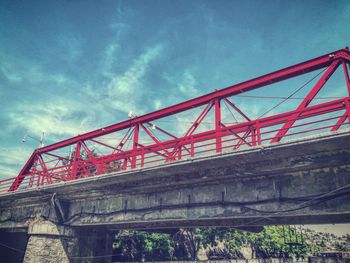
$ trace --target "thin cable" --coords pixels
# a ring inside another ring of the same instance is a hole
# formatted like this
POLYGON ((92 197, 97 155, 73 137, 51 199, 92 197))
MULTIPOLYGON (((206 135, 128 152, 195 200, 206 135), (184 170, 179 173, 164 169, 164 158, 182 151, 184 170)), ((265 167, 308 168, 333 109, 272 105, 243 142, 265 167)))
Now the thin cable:
POLYGON ((93 256, 72 256, 68 258, 70 259, 92 259, 111 257, 118 255, 126 255, 123 253, 118 253, 116 254, 101 255, 93 256))
MULTIPOLYGON (((275 214, 300 210, 310 206, 312 206, 316 204, 305 205, 309 203, 325 197, 326 196, 349 187, 350 183, 346 185, 338 188, 324 194, 319 195, 307 200, 303 202, 297 206, 286 210, 270 211, 256 209, 246 206, 249 205, 264 204, 266 203, 280 201, 301 201, 306 199, 308 197, 288 198, 276 198, 244 202, 215 201, 211 202, 199 203, 192 203, 190 204, 186 203, 173 205, 161 205, 150 207, 130 209, 124 209, 113 211, 106 213, 84 212, 77 213, 72 215, 63 222, 64 223, 71 222, 76 220, 78 216, 81 217, 82 215, 91 216, 107 216, 120 213, 133 212, 144 212, 156 210, 176 209, 180 209, 184 207, 200 207, 214 205, 226 205, 239 206, 247 209, 252 210, 263 213, 268 213, 272 215, 277 215, 275 214)), ((330 198, 331 199, 339 197, 339 194, 330 198)), ((341 195, 346 195, 350 193, 350 192, 346 192, 341 195)), ((328 200, 321 200, 319 203, 324 202, 328 200)), ((241 225, 243 226, 247 224, 241 225)))
MULTIPOLYGON (((282 213, 299 210, 308 207, 316 205, 320 203, 328 201, 327 199, 325 200, 321 200, 315 204, 306 205, 306 204, 311 202, 322 198, 331 195, 331 194, 347 188, 350 186, 350 184, 348 184, 343 186, 316 197, 302 203, 297 207, 296 208, 281 210, 271 213, 274 215, 278 215, 276 214, 282 213)), ((268 215, 270 216, 264 216, 256 220, 251 221, 245 224, 242 224, 234 227, 232 228, 236 229, 239 227, 249 226, 250 224, 259 222, 263 219, 271 217, 273 215, 268 215)), ((69 257, 73 259, 77 259, 82 258, 80 259, 89 258, 98 258, 109 257, 117 255, 124 255, 127 253, 117 253, 119 254, 105 255, 98 256, 84 257, 69 257)), ((141 253, 146 252, 148 251, 138 251, 135 253, 141 253)))
POLYGON ((312 81, 325 71, 328 68, 325 68, 317 74, 304 84, 295 91, 290 95, 274 106, 268 110, 264 112, 261 116, 258 117, 258 119, 264 116, 268 113, 270 112, 281 105, 283 103, 288 100, 294 95, 306 86, 312 81))
MULTIPOLYGON (((239 225, 234 227, 235 228, 239 227, 248 226, 253 223, 256 223, 262 220, 270 217, 273 215, 278 215, 276 214, 282 213, 299 210, 302 209, 319 204, 319 203, 328 201, 330 199, 321 200, 315 204, 306 205, 306 204, 311 202, 328 196, 334 193, 347 188, 350 186, 350 184, 348 184, 343 186, 316 197, 304 202, 298 206, 299 207, 289 209, 281 210, 274 212, 271 213, 272 215, 260 217, 259 219, 248 222, 249 223, 239 225)), ((112 254, 95 256, 75 257, 69 257, 72 259, 87 259, 111 257, 113 256, 126 254, 124 253, 119 253, 117 254, 112 254)), ((0 244, 0 245, 21 253, 25 253, 26 252, 6 245, 1 243, 0 244)), ((149 251, 139 251, 136 253, 140 253, 147 252, 149 251)), ((260 212, 263 212, 259 210, 253 209, 260 212)))
POLYGON ((0 247, 1 246, 8 248, 17 252, 19 252, 23 254, 26 252, 19 249, 12 247, 2 243, 0 243, 0 247))
MULTIPOLYGON (((129 150, 129 147, 132 139, 130 135, 130 138, 126 140, 128 141, 126 145, 126 150, 129 150)), ((134 130, 134 132, 135 132, 135 131, 134 130)))
MULTIPOLYGON (((244 224, 242 224, 234 227, 240 227, 249 226, 252 224, 258 223, 265 219, 268 219, 272 217, 282 213, 294 211, 299 210, 312 206, 328 201, 329 200, 320 200, 322 201, 315 203, 317 204, 306 205, 302 207, 298 206, 298 209, 287 209, 290 211, 284 210, 280 210, 265 216, 262 216, 254 220, 252 220, 244 224)), ((347 185, 340 187, 324 194, 323 196, 325 196, 337 191, 342 190, 349 187, 350 185, 350 184, 347 184, 347 185)), ((315 197, 317 198, 312 199, 301 204, 302 205, 317 199, 318 198, 322 197, 322 195, 319 197, 315 197)), ((258 212, 260 212, 259 210, 258 212)))
MULTIPOLYGON (((280 212, 289 212, 299 210, 307 207, 309 206, 302 206, 306 204, 320 199, 328 196, 339 191, 350 187, 350 184, 348 184, 341 187, 339 187, 322 195, 316 197, 310 200, 304 202, 300 204, 299 203, 299 208, 294 208, 284 210, 280 210, 280 212)), ((325 200, 323 201, 327 201, 329 200, 325 200)))
POLYGON ((91 141, 86 141, 87 145, 94 148, 96 150, 101 154, 101 156, 108 154, 109 153, 102 153, 100 149, 99 149, 95 146, 93 145, 91 141))
POLYGON ((223 100, 226 107, 229 111, 234 119, 237 124, 238 122, 231 110, 228 106, 226 101, 224 100, 223 100))

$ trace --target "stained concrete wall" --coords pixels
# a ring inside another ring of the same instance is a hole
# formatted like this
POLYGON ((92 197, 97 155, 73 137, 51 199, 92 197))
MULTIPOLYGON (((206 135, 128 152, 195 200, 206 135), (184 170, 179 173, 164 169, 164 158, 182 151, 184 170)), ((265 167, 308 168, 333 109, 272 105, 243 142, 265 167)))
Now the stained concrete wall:
POLYGON ((70 262, 66 251, 68 248, 76 246, 72 243, 77 242, 70 239, 65 239, 61 237, 53 236, 31 236, 29 239, 23 263, 38 263, 36 262, 45 263, 68 263, 70 262))
MULTIPOLYGON (((194 226, 230 226, 237 227, 282 224, 339 223, 350 222, 349 186, 350 182, 350 132, 332 134, 305 140, 254 148, 220 155, 180 161, 159 167, 140 169, 70 182, 62 185, 51 185, 44 188, 0 196, 0 229, 15 229, 28 227, 34 218, 40 218, 67 227, 74 227, 78 232, 99 227, 118 229, 176 228, 194 226)), ((105 244, 97 238, 83 238, 80 234, 65 235, 59 230, 59 235, 48 233, 35 232, 33 226, 26 252, 26 262, 33 262, 34 255, 40 252, 43 258, 55 255, 42 252, 53 246, 58 254, 64 251, 81 257, 78 262, 90 262, 88 258, 84 261, 84 241, 86 250, 105 244), (67 236, 71 245, 77 240, 78 252, 68 251, 67 246, 59 236, 67 236)))
POLYGON ((38 263, 36 262, 45 263, 70 263, 69 257, 77 255, 78 245, 78 240, 73 229, 56 225, 51 222, 47 221, 40 221, 31 223, 29 226, 28 232, 29 238, 23 263, 38 263))
POLYGON ((250 178, 235 180, 220 180, 209 185, 199 184, 186 186, 157 189, 157 191, 147 192, 115 194, 108 194, 81 199, 76 199, 70 206, 67 223, 77 226, 95 224, 117 224, 124 228, 133 227, 169 227, 211 225, 250 225, 281 224, 302 222, 306 223, 345 222, 350 219, 348 213, 341 214, 340 211, 350 211, 348 195, 339 196, 335 199, 322 202, 312 201, 312 197, 333 191, 346 184, 350 184, 349 167, 339 167, 335 169, 321 169, 260 178, 250 178))
POLYGON ((40 220, 29 225, 28 232, 29 239, 25 250, 24 263, 93 263, 104 263, 111 262, 111 257, 105 255, 112 255, 112 235, 104 229, 96 228, 74 229, 70 227, 62 226, 54 224, 52 222, 40 220))
POLYGON ((229 226, 277 224, 338 223, 350 222, 349 184, 350 180, 350 132, 328 134, 324 136, 306 139, 298 141, 253 148, 242 151, 190 160, 185 160, 160 167, 140 169, 132 171, 74 181, 63 185, 53 185, 34 191, 10 194, 0 197, 0 228, 11 228, 23 227, 28 219, 38 214, 55 222, 78 227, 89 226, 112 225, 116 228, 158 228, 196 226, 229 226), (51 202, 54 195, 62 204, 59 209, 51 202), (57 210, 64 212, 58 217, 57 210))

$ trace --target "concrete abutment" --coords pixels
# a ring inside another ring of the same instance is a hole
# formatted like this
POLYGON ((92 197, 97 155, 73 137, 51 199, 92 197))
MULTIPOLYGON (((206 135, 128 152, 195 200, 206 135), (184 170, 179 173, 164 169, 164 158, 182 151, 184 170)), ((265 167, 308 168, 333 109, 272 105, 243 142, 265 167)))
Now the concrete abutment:
POLYGON ((112 246, 112 236, 105 228, 75 228, 57 225, 49 221, 41 221, 33 224, 28 227, 28 240, 23 261, 25 263, 77 263, 103 263, 111 262, 112 246))

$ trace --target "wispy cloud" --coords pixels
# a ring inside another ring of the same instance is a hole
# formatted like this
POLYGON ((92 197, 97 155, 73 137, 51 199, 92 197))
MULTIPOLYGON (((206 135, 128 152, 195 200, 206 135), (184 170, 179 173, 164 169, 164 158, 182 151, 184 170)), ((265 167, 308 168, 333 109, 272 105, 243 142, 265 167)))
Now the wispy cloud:
POLYGON ((40 133, 44 128, 47 132, 47 135, 52 138, 62 138, 62 136, 71 136, 83 133, 91 129, 88 125, 88 121, 89 117, 87 113, 81 110, 85 108, 81 106, 76 101, 72 101, 65 99, 56 99, 58 100, 47 102, 34 104, 28 103, 17 105, 16 110, 9 114, 9 125, 11 130, 20 129, 24 129, 32 133, 40 133))
POLYGON ((68 78, 65 74, 61 73, 44 73, 44 71, 40 65, 36 63, 22 59, 20 60, 14 57, 5 56, 4 54, 0 54, 0 72, 5 78, 9 83, 25 83, 26 85, 30 84, 47 83, 59 85, 64 85, 71 84, 72 80, 68 78))
POLYGON ((157 46, 150 48, 133 61, 132 65, 122 74, 113 77, 110 81, 106 86, 106 91, 107 97, 105 100, 111 108, 124 112, 127 112, 131 110, 139 114, 143 113, 144 109, 140 103, 142 100, 142 98, 145 94, 145 88, 144 84, 143 79, 150 65, 161 53, 162 49, 162 45, 157 45, 157 46))
POLYGON ((20 147, 13 147, 11 148, 4 148, 0 149, 0 179, 5 178, 17 176, 17 175, 22 167, 29 157, 31 153, 31 150, 26 148, 20 147))
MULTIPOLYGON (((116 110, 127 113, 130 109, 138 114, 143 114, 142 100, 144 95, 144 78, 150 65, 161 53, 162 49, 162 45, 156 45, 135 58, 130 67, 126 69, 124 73, 111 77, 109 82, 105 82, 100 89, 88 82, 80 84, 73 78, 60 73, 49 74, 45 74, 40 65, 24 61, 22 66, 15 60, 2 61, 0 65, 1 71, 8 81, 15 82, 25 82, 28 84, 40 84, 47 83, 61 87, 72 87, 76 89, 80 86, 82 89, 80 95, 76 94, 75 98, 70 98, 68 93, 56 96, 45 94, 45 100, 35 101, 32 100, 19 103, 7 110, 9 113, 6 117, 8 125, 5 132, 17 130, 22 130, 30 133, 39 134, 44 128, 47 132, 47 136, 54 140, 58 140, 66 137, 84 133, 97 127, 98 118, 109 119, 109 123, 114 121, 112 116, 108 114, 108 109, 116 110)), ((110 46, 107 52, 106 58, 113 56, 118 46, 110 46)), ((155 106, 160 107, 161 102, 157 102, 155 106)), ((106 60, 107 65, 113 62, 106 60)))
POLYGON ((153 108, 156 110, 160 109, 164 107, 163 102, 159 99, 155 99, 153 103, 154 103, 153 108))
POLYGON ((178 86, 179 91, 186 97, 189 98, 195 97, 199 95, 199 92, 196 86, 197 86, 197 82, 193 75, 192 75, 188 70, 183 73, 182 79, 179 85, 178 86))
POLYGON ((22 77, 17 71, 13 70, 13 69, 10 64, 5 65, 2 63, 1 67, 0 65, 0 70, 2 74, 7 80, 8 81, 12 83, 16 83, 22 81, 22 77))
POLYGON ((74 63, 79 59, 83 52, 83 50, 81 46, 82 45, 82 41, 77 35, 72 33, 65 32, 57 36, 58 45, 60 46, 60 50, 62 50, 64 54, 61 54, 61 58, 64 58, 66 61, 70 63, 74 63))
POLYGON ((101 64, 102 64, 101 74, 106 77, 111 78, 113 77, 112 67, 118 59, 117 54, 120 48, 120 45, 117 43, 112 43, 108 44, 103 53, 102 58, 101 64))

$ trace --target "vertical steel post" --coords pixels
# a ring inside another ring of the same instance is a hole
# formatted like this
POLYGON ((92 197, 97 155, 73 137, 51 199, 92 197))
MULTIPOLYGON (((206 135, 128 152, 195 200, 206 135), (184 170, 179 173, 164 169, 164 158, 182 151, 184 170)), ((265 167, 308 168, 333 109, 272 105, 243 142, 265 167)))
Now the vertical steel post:
POLYGON ((255 126, 256 129, 257 143, 259 145, 261 145, 261 129, 260 124, 257 120, 255 126))
POLYGON ((256 146, 256 137, 257 131, 256 133, 256 128, 255 126, 252 130, 251 137, 252 146, 256 146))
POLYGON ((179 146, 178 153, 178 160, 181 160, 182 156, 182 146, 179 146))
POLYGON ((345 110, 347 114, 347 118, 350 123, 350 99, 347 99, 345 102, 345 107, 346 109, 345 110))
POLYGON ((145 151, 143 146, 141 149, 141 167, 144 167, 145 159, 145 151))
POLYGON ((122 168, 122 170, 126 170, 127 168, 128 162, 127 158, 124 158, 122 168))
POLYGON ((40 184, 43 185, 44 183, 45 178, 48 184, 52 183, 52 179, 49 174, 47 170, 46 164, 45 163, 41 155, 39 154, 38 153, 38 158, 40 165, 42 168, 42 176, 40 184))
POLYGON ((216 139, 216 153, 221 153, 222 151, 222 144, 221 129, 222 125, 221 124, 221 109, 220 100, 221 99, 217 98, 214 103, 215 103, 215 121, 216 139))
POLYGON ((81 144, 80 140, 79 142, 77 142, 74 155, 73 164, 71 179, 77 179, 78 175, 78 170, 80 159, 81 144))
POLYGON ((350 80, 347 66, 346 62, 343 61, 342 64, 345 77, 346 83, 348 89, 348 93, 350 96, 350 80))
POLYGON ((132 170, 134 168, 136 168, 137 160, 137 153, 139 138, 139 124, 136 124, 134 129, 133 146, 132 153, 131 166, 132 170))
POLYGON ((192 159, 194 156, 194 151, 195 147, 194 149, 194 142, 192 137, 191 140, 191 152, 190 150, 192 159))
POLYGON ((34 182, 34 174, 30 174, 30 178, 28 184, 29 187, 32 187, 34 182))

